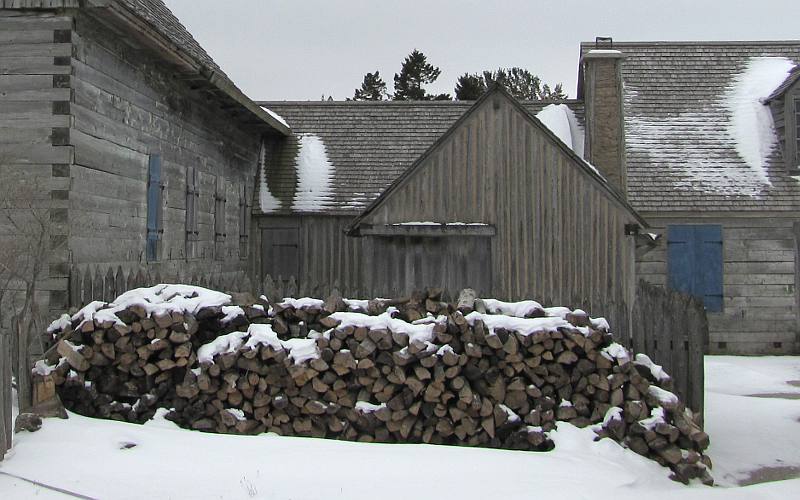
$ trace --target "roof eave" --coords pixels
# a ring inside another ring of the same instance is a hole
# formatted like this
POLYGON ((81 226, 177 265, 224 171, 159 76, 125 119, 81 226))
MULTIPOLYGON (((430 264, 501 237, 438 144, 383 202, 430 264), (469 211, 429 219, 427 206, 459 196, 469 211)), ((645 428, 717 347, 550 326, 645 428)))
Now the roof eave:
POLYGON ((113 19, 127 27, 139 37, 141 41, 149 45, 160 54, 167 61, 174 64, 188 75, 199 75, 213 87, 217 89, 225 96, 234 102, 259 122, 268 125, 270 129, 285 137, 291 134, 291 129, 268 114, 249 98, 226 76, 202 64, 182 48, 169 40, 136 14, 119 2, 104 0, 91 0, 90 6, 96 7, 93 12, 101 11, 110 15, 113 19))

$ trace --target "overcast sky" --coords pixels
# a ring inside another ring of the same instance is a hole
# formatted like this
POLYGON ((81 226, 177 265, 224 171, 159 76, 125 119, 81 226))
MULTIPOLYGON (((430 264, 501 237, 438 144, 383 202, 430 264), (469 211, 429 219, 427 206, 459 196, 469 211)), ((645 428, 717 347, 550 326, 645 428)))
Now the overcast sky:
POLYGON ((545 2, 532 0, 400 0, 226 0, 164 0, 206 50, 249 97, 258 100, 317 100, 324 94, 338 100, 351 97, 367 72, 379 70, 391 92, 393 78, 405 56, 416 47, 443 71, 431 92, 452 92, 458 75, 501 67, 519 66, 539 75, 546 83, 562 83, 571 98, 575 93, 579 42, 610 35, 617 41, 662 40, 718 40, 795 39, 800 37, 800 0, 593 0, 558 0, 545 2))

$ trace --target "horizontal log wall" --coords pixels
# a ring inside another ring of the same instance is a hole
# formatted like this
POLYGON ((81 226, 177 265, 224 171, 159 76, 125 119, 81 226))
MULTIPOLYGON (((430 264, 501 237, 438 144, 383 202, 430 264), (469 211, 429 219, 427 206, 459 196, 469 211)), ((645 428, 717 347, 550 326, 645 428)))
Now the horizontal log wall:
POLYGON ((639 277, 657 285, 666 285, 668 272, 666 226, 672 224, 722 224, 723 244, 723 312, 708 314, 710 342, 709 349, 711 353, 740 354, 785 354, 798 352, 798 299, 796 261, 797 236, 793 232, 794 219, 773 216, 745 217, 660 217, 656 214, 647 214, 647 219, 653 227, 652 231, 664 234, 660 246, 639 258, 637 268, 639 277))
MULTIPOLYGON (((51 249, 45 259, 38 287, 37 301, 42 315, 49 316, 49 308, 57 310, 65 306, 68 274, 68 252, 64 243, 68 230, 66 226, 67 199, 65 194, 69 188, 68 165, 72 159, 72 149, 66 141, 69 124, 68 105, 70 98, 69 82, 71 45, 68 38, 73 23, 71 17, 52 13, 16 10, 0 12, 0 178, 2 182, 0 193, 3 214, 0 218, 0 255, 21 252, 25 254, 36 246, 43 229, 32 222, 37 218, 45 222, 44 229, 50 233, 44 241, 51 249), (8 214, 13 216, 21 230, 9 223, 8 214)), ((0 287, 11 293, 0 292, 0 318, 0 330, 8 328, 13 307, 21 305, 23 284, 20 280, 7 281, 0 272, 0 287)), ((31 260, 25 257, 5 263, 29 278, 31 260)), ((13 2, 15 7, 22 7, 25 2, 13 2)))
POLYGON ((70 243, 74 264, 118 264, 145 263, 148 157, 156 152, 162 156, 163 210, 163 234, 158 262, 150 265, 165 275, 190 274, 194 272, 236 274, 248 268, 248 255, 240 255, 239 203, 241 186, 246 186, 247 204, 251 202, 260 146, 260 133, 242 126, 215 102, 179 78, 175 69, 157 62, 157 56, 140 48, 122 33, 101 25, 97 19, 80 14, 72 37, 74 47, 71 112, 74 120, 69 139, 75 147, 75 162, 70 171, 73 183, 70 199, 70 243), (199 238, 195 257, 186 257, 186 173, 189 166, 199 170, 198 224, 199 238), (218 175, 224 179, 226 237, 220 242, 215 241, 214 207, 218 175))

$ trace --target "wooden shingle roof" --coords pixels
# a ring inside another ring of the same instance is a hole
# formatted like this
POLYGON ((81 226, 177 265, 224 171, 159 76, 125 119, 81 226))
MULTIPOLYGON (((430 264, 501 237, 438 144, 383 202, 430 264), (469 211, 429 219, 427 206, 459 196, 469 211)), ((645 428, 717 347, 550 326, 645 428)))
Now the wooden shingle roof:
POLYGON ((199 63, 219 73, 225 74, 214 60, 203 48, 165 4, 162 0, 117 0, 148 23, 157 31, 183 50, 199 63))
MULTIPOLYGON (((763 162, 747 161, 746 146, 753 146, 758 129, 755 125, 759 114, 769 113, 768 107, 755 100, 744 115, 737 114, 743 97, 757 89, 765 93, 760 97, 767 97, 784 79, 779 79, 773 88, 754 89, 760 79, 776 67, 790 69, 800 61, 800 41, 776 41, 772 42, 681 42, 613 43, 626 57, 621 69, 623 78, 629 201, 640 212, 689 211, 752 211, 769 210, 788 211, 800 209, 800 183, 787 174, 776 133, 767 159, 763 162), (741 136, 748 127, 752 128, 751 138, 741 136)), ((582 54, 594 47, 594 43, 581 44, 582 54)))
MULTIPOLYGON (((298 178, 300 142, 312 136, 323 145, 330 165, 330 185, 327 194, 318 200, 318 209, 308 210, 316 213, 356 215, 360 213, 403 173, 463 115, 473 106, 474 102, 464 101, 394 101, 384 102, 327 101, 305 102, 263 102, 259 103, 283 117, 292 129, 294 135, 282 140, 274 157, 268 161, 265 188, 281 203, 267 212, 278 213, 291 213, 299 182, 298 178)), ((521 104, 534 114, 553 102, 529 101, 521 104)), ((583 105, 576 101, 566 101, 582 125, 583 105)))

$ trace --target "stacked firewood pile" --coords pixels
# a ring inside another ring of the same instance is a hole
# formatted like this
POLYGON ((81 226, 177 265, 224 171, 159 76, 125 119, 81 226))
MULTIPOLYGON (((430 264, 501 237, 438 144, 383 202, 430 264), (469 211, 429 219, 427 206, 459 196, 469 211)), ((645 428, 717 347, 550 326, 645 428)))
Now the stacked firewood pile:
POLYGON ((562 421, 581 427, 593 426, 598 438, 607 437, 672 469, 675 480, 688 481, 694 477, 711 484, 709 457, 702 455, 709 439, 670 389, 670 378, 644 355, 634 356, 613 341, 606 322, 566 308, 545 308, 532 301, 512 304, 478 299, 466 289, 456 305, 443 302, 435 289, 398 300, 348 301, 335 294, 327 300, 291 299, 270 303, 265 297, 251 305, 235 306, 220 293, 209 299, 204 288, 162 286, 129 293, 111 304, 94 303, 71 318, 64 317, 49 328, 57 344, 33 370, 40 377, 52 377, 67 408, 80 414, 134 422, 148 421, 159 408, 170 409, 167 418, 188 429, 223 433, 256 434, 264 432, 384 443, 405 442, 477 446, 524 450, 548 450, 554 446, 548 435, 562 421))

